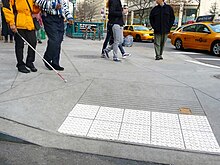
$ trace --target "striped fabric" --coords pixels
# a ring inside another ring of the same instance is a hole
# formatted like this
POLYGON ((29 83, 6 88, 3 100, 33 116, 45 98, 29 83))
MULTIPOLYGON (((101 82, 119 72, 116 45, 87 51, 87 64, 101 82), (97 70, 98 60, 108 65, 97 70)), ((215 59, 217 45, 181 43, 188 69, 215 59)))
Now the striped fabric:
POLYGON ((62 16, 67 18, 68 19, 73 19, 71 14, 70 14, 68 5, 66 0, 34 0, 34 3, 39 6, 42 10, 43 11, 47 13, 47 14, 56 15, 62 15, 62 16), (60 8, 62 9, 58 10, 55 9, 58 3, 60 3, 62 7, 60 8))

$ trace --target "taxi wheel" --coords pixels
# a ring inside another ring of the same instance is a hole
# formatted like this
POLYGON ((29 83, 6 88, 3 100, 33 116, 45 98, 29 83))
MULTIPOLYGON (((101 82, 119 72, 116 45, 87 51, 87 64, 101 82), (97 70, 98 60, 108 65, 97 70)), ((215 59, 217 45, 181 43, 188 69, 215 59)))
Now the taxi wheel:
POLYGON ((141 40, 141 39, 140 35, 136 35, 136 41, 140 42, 141 40))
POLYGON ((175 48, 178 50, 183 50, 182 40, 181 39, 177 39, 175 42, 175 48))
POLYGON ((215 55, 220 55, 220 41, 216 42, 215 42, 212 47, 212 53, 215 55))

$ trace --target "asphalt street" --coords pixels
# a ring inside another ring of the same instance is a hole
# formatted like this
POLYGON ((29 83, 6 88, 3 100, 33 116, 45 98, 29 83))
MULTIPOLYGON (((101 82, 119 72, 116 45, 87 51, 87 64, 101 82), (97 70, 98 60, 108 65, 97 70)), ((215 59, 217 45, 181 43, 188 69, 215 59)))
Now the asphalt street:
MULTIPOLYGON (((189 49, 180 51, 175 49, 175 48, 171 43, 170 39, 168 39, 166 44, 165 51, 169 51, 171 55, 176 56, 185 56, 185 55, 190 57, 197 61, 201 62, 201 66, 202 64, 206 64, 220 67, 220 56, 215 56, 211 54, 211 53, 207 51, 197 50, 193 50, 189 49)), ((150 42, 145 41, 143 42, 134 42, 134 46, 143 48, 145 47, 154 49, 153 48, 153 44, 150 42)))

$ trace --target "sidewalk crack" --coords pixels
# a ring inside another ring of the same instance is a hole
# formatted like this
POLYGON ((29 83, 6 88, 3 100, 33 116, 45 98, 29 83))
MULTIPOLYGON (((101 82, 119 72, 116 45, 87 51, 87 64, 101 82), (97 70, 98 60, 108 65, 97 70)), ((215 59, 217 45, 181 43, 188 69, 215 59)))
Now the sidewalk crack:
POLYGON ((65 51, 65 50, 62 49, 63 54, 64 54, 73 67, 76 71, 79 76, 81 76, 81 75, 79 71, 69 57, 65 51))

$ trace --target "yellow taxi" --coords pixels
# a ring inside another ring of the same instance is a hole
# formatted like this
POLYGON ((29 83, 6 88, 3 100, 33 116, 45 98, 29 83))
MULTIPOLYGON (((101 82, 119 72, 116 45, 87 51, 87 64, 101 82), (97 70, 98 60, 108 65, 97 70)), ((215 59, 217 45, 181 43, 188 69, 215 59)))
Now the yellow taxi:
POLYGON ((145 40, 152 41, 154 40, 154 35, 153 31, 144 26, 140 25, 128 25, 124 27, 123 33, 124 37, 129 36, 127 35, 132 35, 135 41, 141 41, 145 40))
POLYGON ((209 51, 215 55, 220 55, 220 23, 208 22, 197 22, 199 23, 195 23, 188 25, 187 25, 179 29, 171 34, 171 41, 172 45, 174 45, 177 50, 188 49, 208 50, 209 51))
POLYGON ((171 32, 169 32, 167 37, 170 39, 171 39, 171 37, 172 33, 173 33, 180 30, 183 26, 178 27, 176 28, 177 27, 172 27, 170 31, 171 32))

